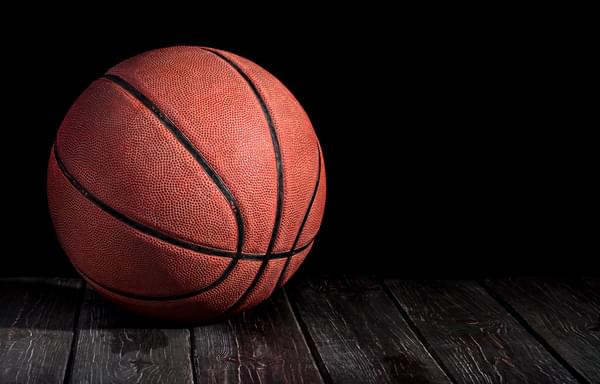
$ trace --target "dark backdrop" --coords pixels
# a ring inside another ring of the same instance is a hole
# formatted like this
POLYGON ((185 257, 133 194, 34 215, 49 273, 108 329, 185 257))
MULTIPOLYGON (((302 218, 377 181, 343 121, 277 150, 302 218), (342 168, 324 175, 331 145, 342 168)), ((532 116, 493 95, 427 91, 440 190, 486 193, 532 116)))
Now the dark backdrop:
POLYGON ((144 50, 173 45, 203 45, 229 50, 253 60, 274 74, 294 93, 309 114, 322 143, 328 175, 328 194, 326 215, 318 241, 305 270, 354 270, 409 276, 459 276, 470 275, 591 273, 592 257, 597 257, 597 248, 588 248, 597 231, 591 224, 598 221, 589 203, 598 168, 592 163, 593 143, 585 130, 598 128, 581 117, 596 106, 585 96, 585 47, 548 30, 506 27, 414 26, 382 31, 353 25, 314 34, 306 31, 295 37, 281 30, 258 34, 237 33, 226 36, 223 30, 206 28, 179 30, 164 28, 138 30, 115 22, 107 32, 95 26, 34 31, 35 40, 11 36, 5 49, 4 96, 4 145, 5 241, 2 275, 57 274, 73 273, 55 238, 49 218, 45 194, 46 163, 53 138, 65 112, 86 86, 113 65, 144 50))

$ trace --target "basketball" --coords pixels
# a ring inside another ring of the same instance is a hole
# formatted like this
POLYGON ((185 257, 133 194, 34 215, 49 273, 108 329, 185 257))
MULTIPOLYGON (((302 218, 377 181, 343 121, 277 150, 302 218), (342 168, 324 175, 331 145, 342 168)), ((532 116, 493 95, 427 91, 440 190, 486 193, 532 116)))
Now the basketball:
POLYGON ((309 118, 291 92, 271 74, 253 62, 229 52, 204 47, 171 47, 146 52, 121 62, 91 84, 73 104, 59 128, 49 159, 47 188, 50 213, 60 243, 75 268, 87 282, 105 298, 133 312, 165 320, 188 322, 204 321, 245 311, 265 300, 295 273, 310 251, 320 226, 325 205, 326 179, 323 155, 309 118))

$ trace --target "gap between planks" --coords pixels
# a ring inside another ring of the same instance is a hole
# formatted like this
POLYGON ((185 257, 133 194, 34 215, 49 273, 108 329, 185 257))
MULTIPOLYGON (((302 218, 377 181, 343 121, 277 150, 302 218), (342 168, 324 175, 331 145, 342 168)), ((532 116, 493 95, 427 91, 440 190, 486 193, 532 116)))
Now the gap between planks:
MULTIPOLYGON (((559 294, 562 289, 573 288, 578 295, 586 298, 579 297, 579 303, 583 306, 599 309, 600 300, 593 301, 593 293, 587 292, 589 287, 583 281, 579 282, 580 286, 576 287, 570 286, 577 280, 557 279, 546 279, 542 280, 533 278, 526 279, 518 278, 516 279, 501 279, 478 281, 481 286, 502 306, 559 362, 581 383, 593 383, 600 379, 600 362, 596 362, 596 369, 583 362, 587 360, 588 363, 594 359, 589 356, 599 350, 599 343, 582 345, 581 335, 573 334, 577 328, 574 317, 581 317, 582 310, 572 308, 562 309, 570 311, 568 321, 569 331, 562 329, 559 336, 560 342, 556 343, 556 329, 562 324, 557 314, 561 312, 562 305, 574 305, 565 301, 558 303, 559 307, 552 306, 543 300, 545 295, 551 295, 559 294), (540 289, 545 292, 534 294, 536 303, 543 303, 541 308, 534 309, 532 307, 535 303, 526 300, 534 299, 527 295, 533 289, 540 289), (535 324, 535 320, 540 317, 548 319, 552 323, 548 329, 542 324, 535 324), (526 302, 513 304, 515 296, 526 302), (519 284, 529 285, 524 292, 519 284), (554 287, 542 287, 547 283, 553 283, 554 287), (531 316, 532 309, 535 315, 531 316)), ((593 329, 579 330, 583 332, 593 331, 593 329)), ((571 301, 577 301, 576 297, 571 297, 571 301)), ((600 310, 596 313, 600 321, 600 310)), ((588 333, 588 337, 593 337, 592 333, 588 333)))
POLYGON ((381 285, 384 291, 389 297, 400 314, 404 319, 418 339, 448 377, 453 384, 458 384, 456 378, 454 377, 440 358, 435 350, 431 346, 425 335, 421 332, 417 326, 412 320, 406 311, 402 307, 390 290, 388 286, 385 283, 383 279, 378 279, 379 284, 381 285))

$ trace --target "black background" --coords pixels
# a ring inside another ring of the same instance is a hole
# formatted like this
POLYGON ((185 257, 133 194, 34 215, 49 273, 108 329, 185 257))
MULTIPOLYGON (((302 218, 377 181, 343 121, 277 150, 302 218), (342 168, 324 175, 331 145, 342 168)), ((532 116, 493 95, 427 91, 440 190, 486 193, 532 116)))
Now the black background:
POLYGON ((598 122, 584 117, 598 107, 586 94, 593 91, 586 76, 589 48, 555 25, 554 29, 498 24, 487 26, 485 19, 478 25, 419 23, 382 28, 350 23, 343 28, 331 27, 327 32, 313 30, 309 19, 296 35, 280 29, 252 33, 248 30, 226 34, 223 28, 134 28, 115 20, 111 25, 44 28, 32 32, 35 38, 13 37, 5 48, 4 95, 4 141, 5 243, 1 275, 74 274, 55 238, 46 206, 45 173, 51 143, 65 112, 87 85, 116 63, 145 50, 174 45, 202 45, 228 50, 251 59, 274 74, 293 92, 309 114, 322 143, 328 175, 328 194, 326 216, 317 243, 304 270, 350 270, 407 276, 443 276, 448 277, 537 274, 590 274, 597 250, 592 241, 597 235, 597 217, 594 203, 597 153, 591 135, 598 122))

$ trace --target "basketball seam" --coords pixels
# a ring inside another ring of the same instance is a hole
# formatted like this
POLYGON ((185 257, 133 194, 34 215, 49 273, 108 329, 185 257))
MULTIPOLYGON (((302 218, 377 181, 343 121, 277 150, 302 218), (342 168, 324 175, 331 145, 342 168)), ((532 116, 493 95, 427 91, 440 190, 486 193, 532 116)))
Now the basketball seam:
MULTIPOLYGON (((187 293, 175 296, 169 297, 169 299, 181 299, 198 295, 214 288, 223 282, 230 274, 237 264, 237 260, 232 259, 219 277, 214 281, 206 286, 199 289, 195 289, 187 293)), ((58 151, 55 143, 54 149, 55 161, 61 172, 61 175, 67 179, 75 189, 79 191, 89 201, 104 212, 111 214, 111 213, 103 209, 93 201, 94 196, 90 194, 86 194, 86 192, 81 185, 77 182, 75 178, 70 175, 62 163, 59 156, 57 155, 58 151), (82 189, 77 188, 79 184, 82 189)), ((87 279, 95 283, 104 287, 79 269, 76 265, 75 261, 71 260, 73 265, 76 269, 79 272, 87 279)), ((130 225, 128 226, 136 230, 136 228, 130 225)), ((119 221, 122 221, 111 215, 113 217, 119 221)), ((123 292, 119 294, 126 296, 123 292)), ((110 289, 105 287, 105 289, 110 290, 110 289)))
POLYGON ((222 179, 217 173, 202 156, 198 150, 192 143, 167 115, 160 110, 157 105, 140 91, 121 77, 111 74, 106 74, 102 77, 109 80, 120 87, 133 96, 155 115, 159 120, 174 136, 180 143, 193 157, 215 184, 222 194, 227 200, 235 218, 238 232, 236 255, 239 255, 242 251, 244 239, 244 225, 239 206, 232 193, 227 187, 222 179))
MULTIPOLYGON (((202 288, 193 290, 182 294, 167 296, 159 296, 135 294, 123 291, 110 287, 98 282, 80 269, 72 259, 74 268, 86 279, 108 291, 121 296, 138 300, 153 301, 172 301, 190 298, 198 295, 213 289, 223 282, 220 278, 208 285, 202 288)), ((54 148, 55 156, 55 160, 58 166, 61 171, 61 175, 67 179, 76 190, 77 186, 69 179, 69 175, 65 171, 67 170, 60 167, 59 158, 56 157, 56 147, 54 148)), ((225 272, 227 272, 228 268, 234 268, 236 264, 230 262, 221 276, 225 275, 225 272)), ((252 261, 258 261, 261 259, 249 259, 252 261)), ((85 197, 89 197, 84 194, 85 193, 80 191, 85 197)), ((229 276, 224 276, 223 280, 227 278, 229 276)), ((91 203, 95 202, 88 198, 91 203)), ((298 251, 298 255, 303 251, 298 251)))
POLYGON ((233 195, 229 190, 219 175, 214 171, 192 143, 167 115, 160 110, 157 105, 131 84, 117 75, 106 73, 104 78, 109 80, 116 84, 140 101, 145 107, 151 111, 200 165, 215 184, 222 194, 228 201, 235 218, 238 234, 236 252, 229 264, 220 276, 212 283, 201 291, 206 291, 217 286, 226 280, 226 279, 235 268, 243 248, 244 238, 244 226, 239 207, 233 195))
MULTIPOLYGON (((322 164, 320 147, 317 143, 318 160, 318 164, 317 177, 313 193, 304 216, 301 224, 292 246, 290 252, 294 252, 304 229, 306 223, 311 212, 318 190, 320 184, 321 174, 321 170, 322 164)), ((291 258, 288 256, 279 276, 276 287, 282 286, 285 273, 289 265, 291 258)))
POLYGON ((223 60, 237 72, 248 84, 255 96, 263 112, 268 125, 273 146, 276 164, 277 174, 277 205, 275 215, 275 222, 273 228, 272 235, 265 256, 260 267, 251 283, 238 299, 238 300, 229 307, 220 317, 226 316, 235 311, 254 289, 258 284, 272 257, 272 252, 280 228, 283 204, 283 171, 280 146, 273 120, 269 111, 265 100, 259 91, 257 87, 245 72, 241 69, 239 65, 229 58, 215 50, 206 48, 200 48, 203 50, 211 53, 223 60))
POLYGON ((122 291, 118 289, 110 287, 92 278, 73 263, 74 268, 87 280, 112 293, 123 297, 141 301, 157 301, 161 302, 168 301, 174 301, 186 299, 199 295, 213 288, 205 289, 198 290, 187 293, 176 295, 166 296, 162 296, 146 295, 138 294, 122 291))
MULTIPOLYGON (((208 247, 171 236, 136 221, 113 208, 91 193, 69 172, 59 156, 56 143, 54 149, 55 160, 59 168, 68 181, 87 199, 103 211, 119 221, 136 230, 142 233, 166 242, 173 245, 209 256, 227 257, 231 258, 235 256, 235 252, 217 249, 208 247)), ((310 246, 314 239, 311 239, 308 243, 299 248, 291 255, 289 251, 276 253, 272 254, 272 258, 285 258, 299 253, 310 246)), ((261 260, 266 256, 264 254, 240 253, 238 259, 261 260)))

